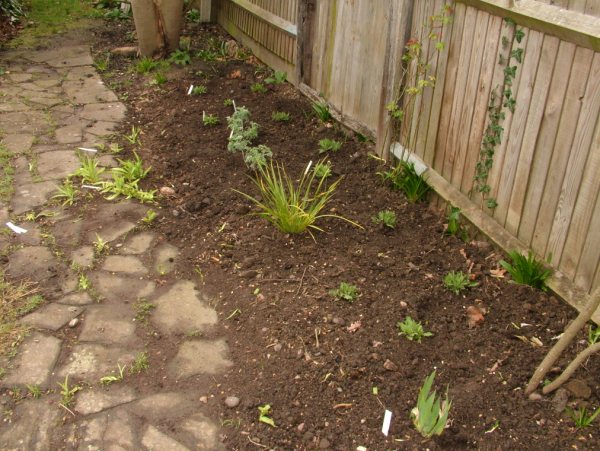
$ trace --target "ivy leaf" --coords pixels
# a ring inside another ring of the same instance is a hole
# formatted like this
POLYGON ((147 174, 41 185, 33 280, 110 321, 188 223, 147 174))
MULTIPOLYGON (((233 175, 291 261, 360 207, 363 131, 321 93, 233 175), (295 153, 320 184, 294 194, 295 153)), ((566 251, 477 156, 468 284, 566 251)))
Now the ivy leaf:
POLYGON ((523 29, 517 29, 515 33, 515 40, 518 42, 516 43, 521 43, 522 40, 525 35, 523 29))
POLYGON ((445 43, 442 41, 438 41, 435 45, 436 50, 441 52, 442 51, 443 51, 445 47, 445 43))
POLYGON ((524 51, 523 48, 518 48, 510 52, 512 53, 509 55, 517 61, 517 62, 521 63, 524 51))

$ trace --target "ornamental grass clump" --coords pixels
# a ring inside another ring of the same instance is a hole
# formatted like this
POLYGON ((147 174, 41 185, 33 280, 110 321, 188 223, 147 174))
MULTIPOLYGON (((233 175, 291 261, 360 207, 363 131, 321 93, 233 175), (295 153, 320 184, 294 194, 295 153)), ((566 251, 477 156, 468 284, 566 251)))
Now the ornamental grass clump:
POLYGON ((234 190, 253 202, 260 210, 257 215, 269 221, 283 232, 295 234, 307 231, 312 235, 311 229, 321 231, 320 227, 315 224, 320 218, 331 217, 344 220, 360 228, 359 224, 341 216, 332 214, 322 214, 323 210, 333 195, 342 178, 340 178, 331 184, 327 185, 324 178, 318 178, 314 171, 310 171, 311 162, 303 173, 299 181, 295 182, 287 173, 283 165, 270 163, 258 168, 258 174, 253 180, 259 191, 260 197, 256 198, 242 192, 234 190))
POLYGON ((429 438, 435 435, 441 435, 446 426, 450 409, 451 409, 452 401, 448 399, 447 388, 445 399, 438 397, 436 391, 430 392, 436 375, 435 369, 425 380, 418 396, 417 404, 411 411, 411 417, 418 432, 425 438, 429 438))
POLYGON ((529 250, 527 257, 515 250, 508 253, 512 263, 509 263, 504 260, 500 261, 501 266, 508 271, 512 278, 514 283, 528 285, 546 291, 548 288, 545 281, 550 277, 552 273, 551 269, 548 269, 542 261, 537 260, 533 253, 529 250))

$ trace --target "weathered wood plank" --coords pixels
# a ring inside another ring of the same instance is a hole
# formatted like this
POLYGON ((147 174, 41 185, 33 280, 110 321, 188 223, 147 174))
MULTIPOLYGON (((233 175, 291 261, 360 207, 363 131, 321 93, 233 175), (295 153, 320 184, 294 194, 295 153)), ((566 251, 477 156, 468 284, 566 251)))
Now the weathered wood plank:
POLYGON ((292 23, 261 7, 247 0, 227 0, 242 8, 261 20, 283 31, 293 37, 296 37, 297 33, 297 27, 295 23, 292 23))

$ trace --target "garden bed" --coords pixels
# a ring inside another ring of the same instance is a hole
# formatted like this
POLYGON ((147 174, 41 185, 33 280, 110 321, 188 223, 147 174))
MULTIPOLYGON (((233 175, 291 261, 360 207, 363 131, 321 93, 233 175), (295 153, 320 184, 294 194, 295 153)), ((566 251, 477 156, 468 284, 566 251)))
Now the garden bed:
MULTIPOLYGON (((227 39, 217 27, 188 27, 193 56, 199 48, 216 52, 216 62, 193 58, 191 65, 171 67, 165 84, 153 85, 154 74, 138 74, 131 70, 136 60, 113 56, 104 77, 128 105, 128 121, 123 125, 121 137, 135 126, 142 130, 140 155, 153 168, 146 188, 172 187, 175 194, 159 198, 159 217, 153 227, 183 252, 176 273, 163 277, 195 277, 218 310, 234 364, 232 370, 215 378, 211 393, 201 393, 214 416, 221 419, 223 441, 228 449, 355 449, 361 445, 369 449, 592 449, 597 442, 600 420, 587 429, 576 429, 569 415, 555 411, 553 396, 532 401, 523 396, 523 387, 550 346, 576 312, 551 294, 510 283, 498 268, 501 255, 486 242, 465 240, 445 234, 445 216, 423 203, 410 204, 403 195, 386 187, 376 173, 386 169, 373 155, 373 145, 334 124, 324 124, 313 115, 310 102, 289 84, 268 85, 264 94, 250 89, 268 74, 254 59, 220 58, 217 44, 227 39), (256 142, 271 147, 274 160, 285 165, 287 172, 300 177, 309 161, 319 160, 318 141, 326 138, 344 141, 341 150, 327 154, 334 172, 332 179, 343 178, 327 210, 357 222, 362 228, 332 217, 317 222, 324 232, 288 236, 253 214, 253 205, 234 189, 256 196, 256 189, 240 154, 227 152, 228 131, 226 118, 234 112, 227 99, 247 108, 261 129, 256 142), (436 368, 435 388, 452 398, 449 426, 441 436, 427 442, 414 429, 409 415, 423 380, 436 368), (469 273, 478 285, 457 295, 444 288, 443 277, 452 270, 469 273), (417 342, 399 336, 397 324, 410 315, 434 335, 417 342), (361 296, 352 302, 337 300, 329 293, 343 282, 356 285, 361 296), (371 219, 381 210, 393 210, 398 218, 394 230, 374 223, 371 219), (275 428, 258 421, 258 406, 270 404, 275 428), (380 433, 385 409, 394 412, 388 438, 380 433), (203 126, 203 112, 219 116, 219 125, 203 126), (187 95, 190 84, 207 86, 204 95, 187 95), (274 122, 271 117, 276 110, 291 114, 288 122, 274 122), (229 409, 222 401, 229 395, 241 398, 240 405, 229 409), (475 324, 471 321, 473 308, 485 315, 475 324)), ((591 389, 591 394, 568 392, 570 407, 598 407, 600 391, 598 359, 593 359, 576 374, 580 384, 591 389)), ((127 45, 128 24, 112 22, 97 32, 96 60, 116 44, 127 45)), ((149 342, 150 356, 161 353, 160 339, 149 342)), ((579 341, 569 349, 570 355, 586 346, 579 341)), ((142 381, 147 385, 164 386, 164 380, 142 381)), ((133 149, 123 138, 116 138, 130 153, 133 149)), ((194 386, 194 379, 178 383, 194 386)))

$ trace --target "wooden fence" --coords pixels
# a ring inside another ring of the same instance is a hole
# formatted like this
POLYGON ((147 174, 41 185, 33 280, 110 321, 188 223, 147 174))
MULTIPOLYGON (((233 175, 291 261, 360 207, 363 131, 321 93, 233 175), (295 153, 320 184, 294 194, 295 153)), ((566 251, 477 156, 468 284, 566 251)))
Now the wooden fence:
POLYGON ((540 258, 548 259, 556 270, 551 287, 577 307, 584 295, 600 284, 600 0, 521 0, 516 3, 512 0, 434 0, 418 2, 390 0, 303 0, 262 1, 220 0, 218 19, 234 36, 242 34, 262 50, 267 49, 275 67, 287 69, 301 89, 313 98, 323 95, 339 118, 356 130, 377 137, 378 148, 387 147, 388 114, 384 106, 392 99, 402 73, 401 53, 407 38, 420 39, 436 79, 435 88, 426 89, 414 100, 420 119, 409 124, 413 134, 409 149, 427 165, 429 181, 443 199, 461 208, 467 218, 505 249, 533 250, 540 258), (489 210, 473 187, 482 141, 486 133, 490 92, 502 84, 505 65, 499 63, 499 55, 514 31, 504 18, 511 17, 525 34, 521 46, 524 52, 511 88, 515 101, 514 111, 505 108, 503 142, 497 147, 488 180, 489 197, 497 200, 497 207, 489 210), (441 29, 441 40, 447 44, 439 53, 427 35, 427 21, 448 2, 454 6, 453 21, 441 29), (275 22, 269 14, 281 17, 282 23, 275 22))

